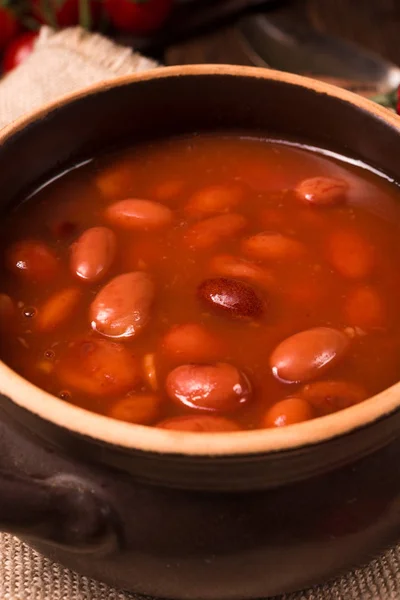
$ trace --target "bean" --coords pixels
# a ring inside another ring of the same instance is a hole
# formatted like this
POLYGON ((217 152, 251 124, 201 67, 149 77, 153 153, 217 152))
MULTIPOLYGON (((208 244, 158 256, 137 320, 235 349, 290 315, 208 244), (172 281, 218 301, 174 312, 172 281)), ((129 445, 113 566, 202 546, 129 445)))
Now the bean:
POLYGON ((104 335, 109 337, 126 338, 135 336, 145 327, 150 317, 150 312, 154 297, 154 285, 152 279, 145 273, 137 271, 120 275, 114 278, 102 288, 93 301, 90 308, 90 320, 93 329, 104 335))
POLYGON ((184 181, 180 180, 168 180, 163 182, 156 185, 153 189, 151 195, 153 197, 160 202, 164 202, 176 199, 183 191, 185 186, 184 181))
POLYGON ((135 179, 135 176, 133 172, 131 161, 124 159, 102 167, 100 171, 96 174, 94 182, 97 188, 104 197, 108 199, 114 199, 130 191, 135 179))
POLYGON ((203 415, 197 416, 183 416, 167 419, 157 424, 157 427, 168 430, 185 431, 200 433, 227 432, 239 431, 239 426, 234 422, 222 417, 203 415))
POLYGON ((356 230, 340 228, 332 232, 327 241, 327 257, 332 266, 344 277, 352 279, 360 279, 368 277, 371 273, 375 265, 375 253, 372 244, 356 230))
POLYGON ((244 259, 227 254, 222 254, 214 257, 211 261, 209 266, 211 271, 216 274, 224 277, 242 279, 255 283, 261 287, 267 289, 273 287, 276 282, 272 273, 261 267, 244 259))
POLYGON ((270 366, 275 377, 281 381, 289 383, 300 382, 310 380, 324 373, 335 365, 344 357, 349 345, 349 339, 345 334, 338 330, 326 327, 319 327, 300 332, 282 341, 274 350, 270 358, 270 366))
POLYGON ((301 396, 317 409, 320 414, 325 415, 330 414, 349 407, 359 403, 367 398, 366 390, 361 386, 357 384, 345 381, 340 381, 329 380, 310 383, 304 386, 301 392, 301 396))
POLYGON ((195 409, 213 412, 231 412, 240 408, 249 400, 251 392, 249 382, 237 368, 227 363, 217 363, 208 365, 200 365, 196 364, 179 366, 169 373, 166 382, 166 389, 168 396, 178 404, 182 404, 195 409))
POLYGON ((58 271, 59 265, 57 258, 53 250, 43 242, 32 240, 25 240, 15 244, 9 249, 7 257, 8 268, 30 282, 43 283, 50 281, 55 277, 58 271))
POLYGON ((198 288, 197 293, 200 300, 206 307, 217 313, 226 315, 235 318, 258 318, 262 315, 264 308, 264 302, 255 290, 246 283, 233 279, 221 278, 214 278, 203 281, 198 288))
POLYGON ((289 260, 300 259, 305 253, 305 246, 298 241, 290 237, 280 233, 270 232, 263 232, 250 237, 243 241, 242 245, 242 249, 245 255, 251 258, 261 260, 289 260))
POLYGON ((247 223, 246 219, 241 215, 232 212, 231 214, 221 215, 203 220, 197 223, 187 230, 185 236, 185 240, 189 247, 193 249, 204 249, 211 248, 224 240, 234 236, 244 229, 247 223))
POLYGON ((125 199, 109 206, 106 210, 105 215, 107 221, 113 225, 127 230, 152 231, 162 229, 170 225, 173 219, 173 213, 169 208, 160 203, 148 200, 136 199, 125 199))
POLYGON ((383 299, 377 290, 371 286, 361 286, 350 291, 346 299, 344 310, 345 318, 348 325, 358 327, 365 329, 381 328, 385 326, 387 319, 385 307, 383 299))
POLYGON ((47 332, 56 328, 66 321, 74 312, 78 306, 81 296, 81 291, 75 287, 68 287, 60 290, 51 295, 39 309, 36 321, 36 329, 42 332, 47 332))
POLYGON ((302 181, 296 186, 295 191, 299 199, 308 204, 314 206, 329 206, 342 203, 346 199, 346 195, 349 186, 345 180, 328 177, 317 176, 312 178, 306 179, 302 181))
POLYGON ((203 188, 193 194, 184 210, 191 216, 199 218, 219 214, 226 213, 237 207, 243 198, 243 188, 237 184, 227 184, 225 185, 211 185, 203 188))
POLYGON ((301 398, 293 397, 278 402, 269 409, 265 415, 263 420, 263 424, 266 428, 287 426, 310 420, 315 416, 311 405, 305 400, 301 398))
POLYGON ((215 360, 221 357, 226 350, 223 343, 220 338, 209 331, 202 325, 194 323, 187 323, 174 326, 166 333, 162 341, 161 347, 163 352, 171 359, 182 362, 195 363, 207 362, 215 360))
POLYGON ((119 420, 137 424, 146 425, 154 423, 160 416, 162 401, 160 397, 154 394, 136 394, 119 400, 112 405, 108 413, 109 417, 119 420))
POLYGON ((140 379, 140 365, 137 359, 126 347, 119 343, 99 339, 85 338, 70 343, 65 353, 58 361, 56 365, 56 371, 59 378, 66 388, 75 388, 87 394, 98 396, 107 396, 125 394, 134 387, 140 379))
POLYGON ((116 237, 111 229, 104 227, 94 227, 85 231, 71 247, 71 269, 74 274, 81 279, 91 282, 98 281, 106 275, 114 260, 116 252, 116 237))

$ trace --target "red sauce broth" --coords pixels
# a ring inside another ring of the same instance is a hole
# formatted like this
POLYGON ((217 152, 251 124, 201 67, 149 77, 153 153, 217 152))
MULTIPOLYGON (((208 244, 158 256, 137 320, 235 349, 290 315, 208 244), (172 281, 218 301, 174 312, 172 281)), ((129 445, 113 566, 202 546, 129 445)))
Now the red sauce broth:
POLYGON ((2 360, 34 384, 71 403, 110 417, 142 424, 191 431, 231 431, 290 425, 348 408, 397 382, 400 365, 400 250, 400 192, 398 186, 369 169, 327 153, 280 141, 206 135, 152 143, 102 156, 69 171, 35 191, 1 220, 0 320, 2 360))

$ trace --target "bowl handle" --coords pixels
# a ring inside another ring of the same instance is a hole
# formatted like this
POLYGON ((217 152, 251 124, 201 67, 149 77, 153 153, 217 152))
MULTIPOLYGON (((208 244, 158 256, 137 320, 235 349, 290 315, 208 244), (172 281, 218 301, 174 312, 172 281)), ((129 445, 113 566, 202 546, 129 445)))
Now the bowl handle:
POLYGON ((78 552, 112 551, 121 545, 121 529, 118 524, 118 519, 101 490, 90 484, 84 479, 74 475, 58 475, 45 479, 38 479, 0 469, 0 530, 9 532, 28 539, 44 542, 78 552))

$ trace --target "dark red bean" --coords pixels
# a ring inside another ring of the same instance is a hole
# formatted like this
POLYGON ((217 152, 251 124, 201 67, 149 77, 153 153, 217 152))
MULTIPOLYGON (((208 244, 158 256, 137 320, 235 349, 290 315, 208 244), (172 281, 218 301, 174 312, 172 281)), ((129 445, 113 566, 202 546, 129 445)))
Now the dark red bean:
POLYGON ((262 315, 264 307, 264 303, 259 294, 249 284, 233 279, 219 277, 205 280, 198 288, 197 292, 200 300, 206 307, 217 313, 226 315, 235 318, 258 318, 262 315))

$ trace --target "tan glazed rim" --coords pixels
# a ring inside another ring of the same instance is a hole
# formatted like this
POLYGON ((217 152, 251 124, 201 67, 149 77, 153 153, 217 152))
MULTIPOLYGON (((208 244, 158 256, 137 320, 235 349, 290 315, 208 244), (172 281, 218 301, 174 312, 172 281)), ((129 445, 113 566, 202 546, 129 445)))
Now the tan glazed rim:
MULTIPOLYGON (((12 399, 14 403, 47 421, 79 434, 110 444, 127 448, 168 454, 207 455, 240 455, 285 450, 318 443, 333 437, 340 436, 360 427, 369 424, 399 408, 400 404, 400 382, 364 402, 335 414, 284 428, 226 433, 195 433, 164 430, 122 422, 90 412, 59 399, 31 384, 0 361, 0 393, 12 399)), ((182 76, 215 75, 237 76, 270 80, 301 86, 322 94, 337 98, 387 122, 400 130, 400 117, 364 98, 331 85, 300 76, 258 68, 217 65, 197 65, 193 66, 160 68, 141 74, 121 77, 110 82, 100 83, 75 93, 70 94, 23 117, 2 130, 0 134, 0 144, 34 121, 44 118, 50 112, 85 96, 139 81, 182 76)))

